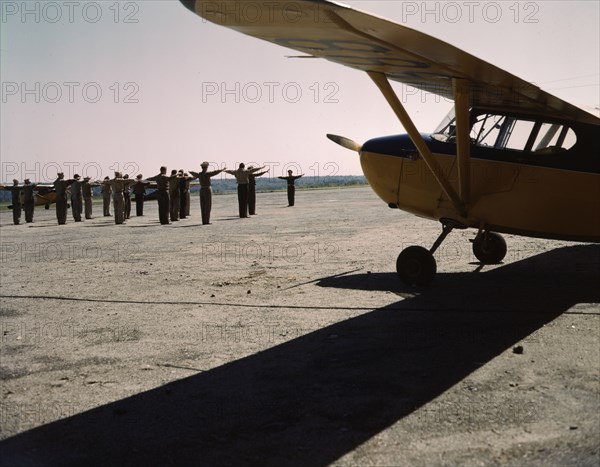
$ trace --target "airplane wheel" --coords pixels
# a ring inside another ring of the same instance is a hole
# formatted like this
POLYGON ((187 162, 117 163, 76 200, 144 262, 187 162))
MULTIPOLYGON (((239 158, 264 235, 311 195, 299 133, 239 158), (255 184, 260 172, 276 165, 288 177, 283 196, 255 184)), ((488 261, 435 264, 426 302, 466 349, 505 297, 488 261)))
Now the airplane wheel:
POLYGON ((396 266, 397 273, 402 281, 409 285, 423 286, 429 284, 433 279, 437 270, 436 262, 432 254, 425 248, 418 246, 410 246, 401 252, 397 259, 396 266))
POLYGON ((473 252, 476 258, 483 264, 495 264, 500 263, 507 253, 507 246, 503 237, 497 233, 487 232, 473 240, 473 252))
POLYGON ((50 208, 50 204, 45 204, 45 210, 49 210, 50 208))

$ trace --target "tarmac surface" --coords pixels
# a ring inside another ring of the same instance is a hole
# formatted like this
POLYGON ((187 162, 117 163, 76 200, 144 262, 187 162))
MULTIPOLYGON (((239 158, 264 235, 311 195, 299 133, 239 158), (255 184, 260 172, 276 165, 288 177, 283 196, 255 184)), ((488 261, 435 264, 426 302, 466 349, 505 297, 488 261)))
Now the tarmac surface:
POLYGON ((192 217, 167 226, 159 226, 156 202, 146 203, 146 215, 116 226, 112 218, 99 217, 78 224, 57 225, 54 210, 35 209, 34 224, 14 226, 10 210, 0 213, 1 267, 1 386, 0 465, 87 465, 352 466, 477 465, 600 466, 600 246, 506 236, 509 252, 502 265, 480 266, 470 251, 474 231, 453 231, 436 254, 439 272, 431 287, 404 287, 395 274, 395 259, 402 248, 414 244, 430 247, 441 230, 439 225, 387 207, 367 188, 297 191, 295 208, 288 208, 285 192, 257 194, 257 216, 239 220, 235 195, 213 196, 212 226, 201 226, 198 197, 192 197, 192 217))

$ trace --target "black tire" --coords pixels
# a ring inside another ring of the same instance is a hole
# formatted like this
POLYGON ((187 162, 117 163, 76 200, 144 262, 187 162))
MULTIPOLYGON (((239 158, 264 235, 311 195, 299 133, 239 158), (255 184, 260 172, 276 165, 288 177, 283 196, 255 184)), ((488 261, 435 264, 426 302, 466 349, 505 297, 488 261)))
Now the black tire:
POLYGON ((410 285, 424 286, 429 284, 433 279, 437 270, 436 262, 432 254, 425 248, 418 246, 410 246, 401 252, 397 259, 396 268, 398 274, 400 278, 405 284, 410 285))
POLYGON ((476 258, 483 264, 496 264, 501 262, 507 254, 507 246, 503 237, 496 233, 490 232, 486 232, 473 241, 473 252, 476 258))

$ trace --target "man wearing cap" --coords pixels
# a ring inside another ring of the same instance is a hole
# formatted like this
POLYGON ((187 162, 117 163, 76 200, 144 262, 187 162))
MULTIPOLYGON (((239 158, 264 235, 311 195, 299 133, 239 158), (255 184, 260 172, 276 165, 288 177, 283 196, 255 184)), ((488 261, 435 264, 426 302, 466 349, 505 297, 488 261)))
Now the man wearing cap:
POLYGON ((82 190, 83 181, 78 173, 74 175, 74 180, 71 185, 71 202, 72 214, 75 222, 81 222, 82 220, 83 205, 82 190))
POLYGON ((124 224, 125 210, 124 191, 129 190, 129 186, 134 180, 123 179, 121 172, 115 172, 115 177, 110 182, 113 195, 113 205, 115 224, 124 224))
POLYGON ((136 177, 136 181, 133 185, 133 192, 135 196, 136 208, 136 216, 143 216, 143 211, 145 191, 146 187, 150 184, 147 182, 142 182, 142 174, 138 174, 136 177))
POLYGON ((169 200, 170 182, 170 177, 166 175, 167 167, 162 166, 158 175, 148 178, 148 180, 157 182, 157 197, 160 223, 164 225, 169 224, 170 198, 169 200))
POLYGON ((179 182, 180 178, 178 173, 176 169, 173 169, 171 172, 169 184, 169 201, 170 199, 169 209, 170 221, 179 221, 180 198, 179 191, 179 182))
POLYGON ((277 177, 287 181, 287 187, 288 207, 293 207, 295 199, 295 180, 301 178, 304 174, 299 175, 294 177, 292 170, 288 170, 288 177, 277 177))
POLYGON ((101 185, 101 192, 103 200, 103 216, 107 217, 111 216, 110 209, 110 203, 112 191, 110 181, 110 177, 106 176, 103 181, 101 185))
POLYGON ((212 205, 212 197, 211 178, 226 170, 225 168, 219 170, 208 172, 209 163, 205 160, 201 165, 201 172, 199 173, 193 171, 189 171, 193 178, 199 178, 200 184, 200 203, 202 222, 205 225, 210 224, 210 217, 212 205))
POLYGON ((58 224, 62 225, 66 224, 68 203, 67 192, 69 186, 75 181, 74 179, 66 180, 64 178, 64 173, 60 172, 57 175, 57 179, 53 183, 56 194, 56 212, 58 224))
POLYGON ((268 170, 262 172, 256 173, 252 172, 254 168, 250 165, 248 168, 250 172, 249 177, 249 183, 248 187, 249 191, 248 196, 248 209, 249 215, 255 215, 256 205, 256 178, 268 173, 268 170))
POLYGON ((83 180, 82 191, 84 206, 85 219, 92 219, 92 200, 93 194, 92 185, 90 182, 90 177, 86 176, 83 180))
POLYGON ((189 214, 190 192, 190 184, 194 177, 191 177, 188 173, 183 171, 181 168, 178 173, 179 199, 179 219, 185 219, 189 214))
POLYGON ((185 212, 185 216, 188 217, 190 216, 191 202, 191 192, 190 187, 191 183, 194 178, 193 176, 186 172, 184 172, 184 176, 186 179, 186 195, 185 212))
POLYGON ((238 200, 239 210, 239 218, 248 218, 248 192, 249 174, 252 172, 257 172, 265 167, 253 168, 252 171, 246 169, 244 163, 240 163, 237 170, 225 170, 225 172, 234 176, 235 176, 237 183, 238 200))
POLYGON ((13 186, 9 186, 3 187, 4 190, 11 191, 11 197, 13 216, 13 221, 16 226, 20 224, 21 213, 22 207, 20 196, 21 192, 21 188, 17 179, 13 179, 13 186))
POLYGON ((129 181, 129 185, 128 183, 124 188, 123 194, 124 200, 124 219, 130 219, 131 209, 131 200, 130 185, 134 182, 133 180, 129 180, 129 175, 125 174, 122 179, 129 181))
POLYGON ((35 203, 35 196, 34 192, 36 185, 31 183, 29 179, 25 179, 23 187, 23 199, 24 203, 25 219, 27 223, 33 222, 33 218, 35 203))

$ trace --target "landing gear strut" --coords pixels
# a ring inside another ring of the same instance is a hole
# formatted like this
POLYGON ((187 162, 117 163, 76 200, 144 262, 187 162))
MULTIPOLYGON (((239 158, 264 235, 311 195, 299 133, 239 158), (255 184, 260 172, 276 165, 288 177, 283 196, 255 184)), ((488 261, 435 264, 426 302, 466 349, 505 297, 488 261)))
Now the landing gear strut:
MULTIPOLYGON (((466 228, 462 225, 451 220, 442 220, 443 227, 442 232, 429 250, 419 246, 410 246, 403 250, 397 258, 396 269, 401 280, 408 285, 424 286, 429 284, 433 279, 437 270, 436 262, 433 255, 451 231, 455 228, 466 228)), ((507 252, 507 244, 501 235, 481 228, 473 241, 473 253, 482 264, 496 264, 502 261, 507 252)))
POLYGON ((397 258, 396 267, 397 272, 401 280, 408 285, 426 286, 433 280, 437 270, 436 262, 433 255, 449 233, 453 230, 456 224, 450 221, 443 223, 443 228, 442 232, 429 250, 419 246, 410 246, 403 250, 397 258))

